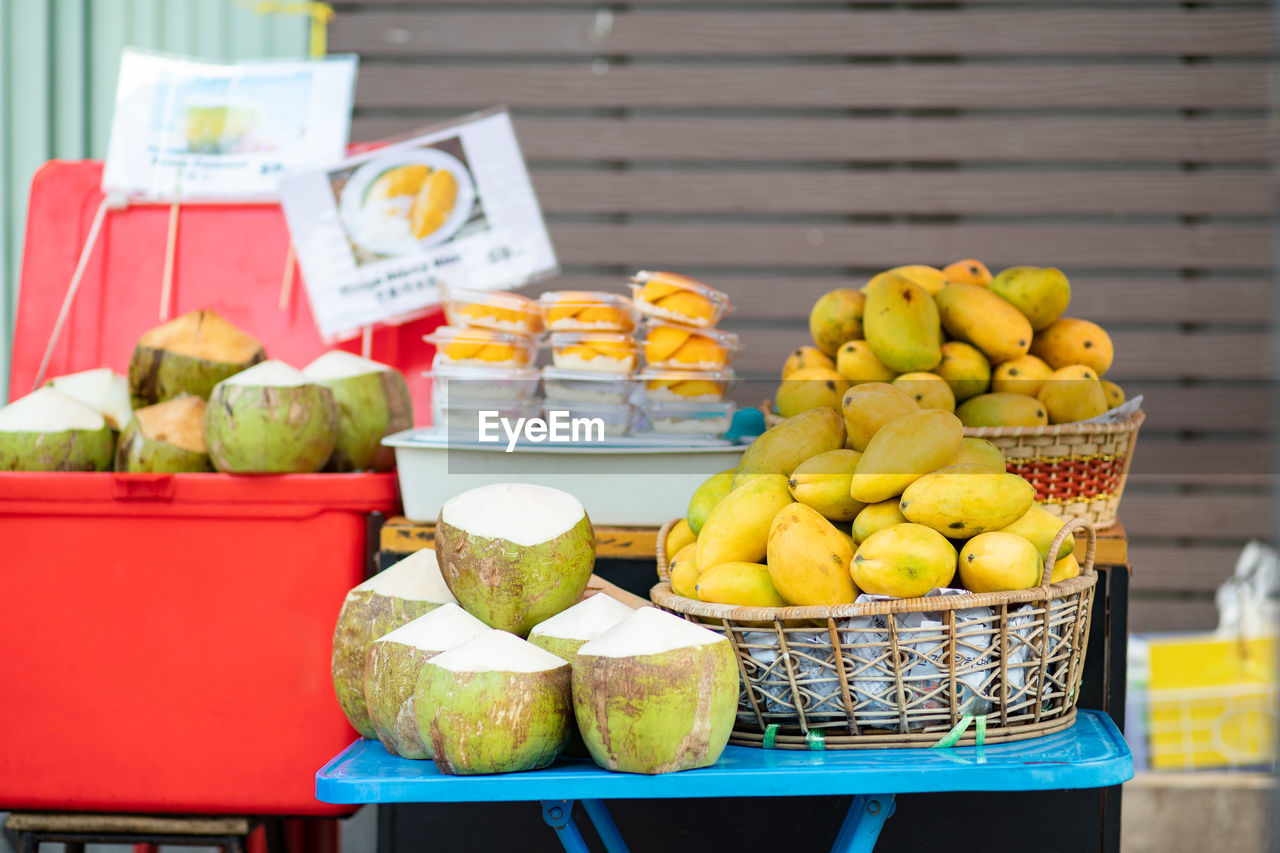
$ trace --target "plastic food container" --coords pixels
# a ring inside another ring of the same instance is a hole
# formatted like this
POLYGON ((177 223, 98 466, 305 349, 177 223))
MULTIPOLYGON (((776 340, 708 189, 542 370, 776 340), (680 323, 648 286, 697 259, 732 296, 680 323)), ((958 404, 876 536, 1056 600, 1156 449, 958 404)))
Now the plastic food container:
POLYGON ((453 326, 441 326, 422 339, 438 347, 433 368, 438 369, 440 365, 522 368, 533 362, 536 350, 535 340, 529 336, 515 333, 476 328, 464 328, 453 326))
POLYGON ((737 405, 732 402, 673 402, 661 400, 648 400, 646 407, 652 430, 657 433, 671 433, 716 438, 723 437, 729 430, 737 405))
POLYGON ((632 404, 571 403, 547 401, 544 405, 544 411, 549 423, 554 413, 565 413, 570 420, 586 420, 577 433, 585 445, 605 437, 616 437, 628 434, 634 426, 640 411, 632 404))
POLYGON ((712 327, 731 309, 727 295, 694 279, 668 272, 641 271, 632 276, 630 285, 635 306, 638 311, 644 314, 698 327, 712 327))
POLYGON ((447 321, 450 325, 464 327, 480 328, 524 334, 535 334, 543 330, 542 315, 537 302, 525 296, 505 291, 490 291, 448 288, 444 293, 444 309, 447 321))
POLYGON ((522 401, 533 399, 537 394, 540 375, 538 370, 530 368, 503 368, 461 367, 443 362, 425 374, 433 380, 434 393, 433 400, 439 400, 446 405, 449 400, 457 401, 466 399, 522 401))
POLYGON ((647 367, 638 374, 637 379, 643 386, 645 398, 649 400, 680 402, 721 402, 736 377, 732 370, 708 371, 686 370, 647 367))
POLYGON ((719 371, 725 369, 740 347, 739 339, 735 334, 712 328, 698 328, 649 318, 645 323, 644 351, 647 364, 653 367, 684 370, 719 371))
POLYGON ((632 373, 636 366, 637 344, 631 335, 606 332, 557 332, 551 334, 549 339, 554 367, 568 370, 599 372, 626 375, 632 373))
POLYGON ((498 421, 504 419, 514 426, 519 419, 537 418, 542 416, 542 402, 538 400, 487 400, 476 398, 443 400, 433 399, 432 408, 433 424, 459 439, 480 440, 482 424, 481 413, 489 413, 486 418, 488 434, 505 444, 508 439, 498 421))
POLYGON ((605 292, 577 291, 550 291, 542 294, 538 301, 546 328, 552 331, 609 331, 627 333, 633 332, 637 324, 637 312, 631 300, 622 295, 605 292))
POLYGON ((549 402, 590 403, 619 405, 628 401, 635 387, 635 382, 629 377, 615 376, 594 371, 576 371, 547 366, 541 371, 544 397, 549 402))

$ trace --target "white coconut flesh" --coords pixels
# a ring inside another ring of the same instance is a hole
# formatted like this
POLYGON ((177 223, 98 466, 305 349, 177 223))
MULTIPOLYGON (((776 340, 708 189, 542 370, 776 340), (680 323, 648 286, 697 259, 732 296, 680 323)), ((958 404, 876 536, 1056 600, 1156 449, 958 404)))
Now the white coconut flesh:
POLYGON ((393 369, 388 365, 341 350, 334 350, 320 356, 304 368, 302 372, 313 381, 321 382, 356 377, 381 372, 389 372, 393 369))
POLYGON ((122 429, 133 416, 128 381, 126 377, 106 367, 67 375, 50 380, 48 384, 58 391, 102 413, 115 428, 122 429))
POLYGON ((504 540, 526 547, 542 544, 566 533, 582 520, 586 513, 581 503, 573 496, 561 490, 533 484, 494 484, 473 489, 451 498, 442 506, 441 517, 442 522, 475 537, 504 540))
POLYGON ((375 641, 379 643, 394 643, 428 652, 441 652, 493 630, 457 605, 451 602, 438 607, 427 614, 411 621, 375 641))
POLYGON ((0 409, 0 432, 55 433, 80 430, 91 431, 101 430, 107 425, 103 413, 49 386, 45 386, 0 409))
POLYGON ((578 654, 601 657, 624 658, 660 654, 678 649, 711 644, 726 639, 721 635, 681 618, 652 607, 642 607, 624 620, 581 647, 578 654))
POLYGON ((631 616, 636 611, 606 594, 597 594, 536 625, 529 637, 542 636, 584 641, 589 641, 631 616))
POLYGON ((457 600, 450 591, 441 573, 435 552, 430 549, 422 549, 401 560, 352 589, 348 597, 367 592, 386 597, 414 601, 421 601, 456 604, 457 600))
POLYGON ((138 342, 139 346, 220 363, 239 364, 252 360, 262 349, 261 343, 247 333, 239 329, 212 311, 198 310, 185 314, 142 335, 138 342))
POLYGON ((224 380, 222 384, 238 386, 267 387, 295 387, 316 384, 301 371, 279 360, 265 360, 224 380))
POLYGON ((512 634, 497 630, 489 631, 439 654, 430 661, 431 665, 453 672, 498 672, 531 673, 557 669, 568 665, 563 659, 512 634))
POLYGON ((189 451, 202 454, 207 453, 204 438, 204 419, 206 404, 203 398, 192 396, 185 396, 136 410, 134 414, 138 422, 138 427, 148 440, 165 442, 189 451))

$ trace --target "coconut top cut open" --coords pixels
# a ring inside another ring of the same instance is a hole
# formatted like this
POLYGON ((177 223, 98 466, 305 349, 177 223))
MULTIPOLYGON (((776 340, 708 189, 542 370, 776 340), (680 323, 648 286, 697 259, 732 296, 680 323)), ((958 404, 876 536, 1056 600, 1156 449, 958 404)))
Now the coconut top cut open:
POLYGON ((146 438, 155 441, 163 441, 189 451, 202 454, 207 452, 204 437, 204 418, 206 403, 203 398, 195 396, 185 396, 136 410, 134 414, 138 422, 138 427, 146 438))
POLYGON ((632 615, 634 609, 601 592, 588 598, 535 626, 530 635, 538 635, 585 641, 591 640, 632 615))
POLYGON ((315 384, 313 380, 300 371, 284 362, 277 360, 266 360, 244 370, 224 380, 222 384, 241 386, 266 387, 292 387, 315 384))
POLYGON ((351 593, 370 592, 380 595, 408 600, 448 603, 456 603, 456 599, 450 591, 440 571, 436 555, 432 549, 422 549, 390 566, 354 588, 351 593))
POLYGON ((430 664, 454 672, 506 672, 529 673, 546 671, 568 666, 563 659, 507 632, 496 630, 490 630, 431 659, 430 664))
POLYGON ((559 536, 571 529, 584 518, 585 510, 577 498, 561 490, 539 485, 506 483, 479 487, 462 493, 448 500, 442 507, 441 519, 444 523, 477 537, 506 540, 521 546, 534 546, 559 536))
POLYGON ((321 381, 341 379, 365 375, 378 372, 389 372, 393 370, 390 366, 343 350, 334 350, 325 353, 314 360, 301 371, 314 381, 321 381))
POLYGON ((28 395, 0 409, 0 432, 21 432, 52 433, 76 430, 102 430, 106 425, 106 419, 101 412, 49 386, 44 386, 28 395))
POLYGON ((579 654, 603 657, 630 657, 659 654, 686 647, 711 644, 726 639, 719 634, 681 618, 652 607, 642 607, 624 620, 580 648, 579 654))
POLYGON ((394 643, 431 652, 440 652, 493 630, 456 604, 449 602, 394 630, 374 642, 394 643))
POLYGON ((180 316, 143 334, 138 341, 139 346, 221 363, 236 364, 247 363, 263 350, 261 343, 253 337, 230 323, 214 312, 207 310, 196 310, 180 316))
POLYGON ((115 428, 122 429, 133 417, 128 381, 126 377, 104 367, 54 378, 47 383, 56 390, 102 413, 115 428))

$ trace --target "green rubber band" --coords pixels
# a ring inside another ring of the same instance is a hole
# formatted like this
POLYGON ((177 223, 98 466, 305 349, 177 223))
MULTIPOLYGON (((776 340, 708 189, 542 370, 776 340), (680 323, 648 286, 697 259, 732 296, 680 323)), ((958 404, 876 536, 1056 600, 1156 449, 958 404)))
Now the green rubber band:
POLYGON ((770 749, 775 748, 775 741, 780 725, 776 723, 767 725, 764 735, 762 744, 763 748, 770 749))
POLYGON ((975 746, 981 746, 984 744, 987 722, 985 716, 977 716, 975 720, 975 746))
POLYGON ((806 736, 806 742, 810 751, 825 751, 825 740, 823 732, 817 729, 811 729, 806 736))
MULTIPOLYGON (((971 715, 963 715, 957 723, 941 739, 931 746, 931 748, 940 749, 951 748, 958 742, 975 718, 971 715)), ((985 719, 983 725, 985 728, 985 719)))

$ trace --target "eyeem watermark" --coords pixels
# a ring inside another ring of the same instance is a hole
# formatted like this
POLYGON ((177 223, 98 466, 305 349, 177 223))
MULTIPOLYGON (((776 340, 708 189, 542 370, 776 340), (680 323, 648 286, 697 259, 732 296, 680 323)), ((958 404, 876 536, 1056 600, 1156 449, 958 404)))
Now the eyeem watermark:
POLYGON ((548 410, 546 418, 518 418, 513 422, 495 410, 480 410, 478 414, 478 439, 480 443, 501 443, 505 433, 507 443, 505 452, 512 453, 522 437, 530 443, 578 444, 605 441, 605 424, 602 418, 572 417, 568 411, 548 410))

